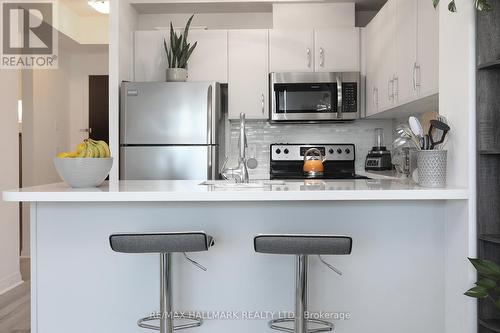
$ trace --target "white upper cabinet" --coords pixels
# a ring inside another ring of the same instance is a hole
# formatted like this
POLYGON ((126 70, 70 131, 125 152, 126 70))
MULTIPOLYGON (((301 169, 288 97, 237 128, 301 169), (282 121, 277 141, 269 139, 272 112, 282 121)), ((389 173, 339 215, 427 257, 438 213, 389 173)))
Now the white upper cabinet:
POLYGON ((146 81, 166 81, 166 74, 167 60, 164 48, 163 40, 165 33, 164 31, 134 31, 134 80, 139 82, 146 81))
POLYGON ((396 79, 395 94, 396 104, 403 104, 415 99, 417 96, 417 91, 415 77, 417 53, 417 1, 413 0, 396 0, 396 59, 397 63, 396 70, 396 79))
POLYGON ((360 71, 360 32, 359 28, 331 28, 329 29, 314 29, 314 54, 315 72, 321 72, 350 71, 360 71))
POLYGON ((245 113, 247 119, 269 119, 269 100, 268 75, 269 71, 268 54, 268 30, 258 30, 246 29, 244 30, 230 30, 228 33, 228 57, 229 61, 228 65, 228 107, 230 119, 238 119, 241 112, 245 113))
POLYGON ((379 40, 380 35, 379 35, 378 31, 380 23, 380 17, 375 17, 366 28, 366 112, 367 116, 375 114, 378 112, 379 89, 377 80, 379 76, 380 65, 381 61, 381 50, 379 40))
MULTIPOLYGON (((367 44, 366 51, 367 77, 366 104, 368 116, 409 103, 428 96, 438 93, 438 37, 439 33, 438 14, 434 9, 430 0, 389 0, 367 27, 367 44)), ((426 107, 437 108, 437 105, 427 105, 426 107)))
POLYGON ((417 61, 416 78, 419 97, 426 97, 438 93, 439 87, 439 18, 438 11, 434 9, 431 1, 422 0, 418 0, 418 29, 417 52, 417 61))
POLYGON ((228 61, 227 54, 228 47, 227 40, 227 30, 193 30, 189 32, 188 40, 193 44, 197 40, 197 46, 193 52, 188 62, 188 81, 214 81, 226 83, 228 79, 227 66, 228 61))
POLYGON ((377 81, 378 83, 379 99, 378 103, 379 111, 385 110, 394 106, 395 102, 395 95, 396 59, 396 48, 395 33, 396 11, 395 1, 393 0, 386 3, 379 13, 378 37, 382 55, 381 58, 377 81))
POLYGON ((313 29, 296 30, 294 29, 280 30, 275 30, 273 29, 269 31, 269 40, 270 72, 312 72, 314 69, 313 29))

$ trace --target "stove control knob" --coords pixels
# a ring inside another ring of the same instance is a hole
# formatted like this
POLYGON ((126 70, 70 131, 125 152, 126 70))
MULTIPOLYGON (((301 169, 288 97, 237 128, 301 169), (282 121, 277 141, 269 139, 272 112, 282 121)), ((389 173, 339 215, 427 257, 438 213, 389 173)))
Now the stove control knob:
POLYGON ((346 148, 345 151, 346 154, 350 154, 351 150, 348 148, 346 148))
POLYGON ((284 154, 289 154, 289 150, 287 149, 285 149, 284 152, 284 154))
POLYGON ((342 153, 342 149, 340 148, 338 148, 337 151, 338 154, 341 154, 342 153))
POLYGON ((281 154, 281 150, 279 148, 277 149, 276 150, 276 154, 281 154))

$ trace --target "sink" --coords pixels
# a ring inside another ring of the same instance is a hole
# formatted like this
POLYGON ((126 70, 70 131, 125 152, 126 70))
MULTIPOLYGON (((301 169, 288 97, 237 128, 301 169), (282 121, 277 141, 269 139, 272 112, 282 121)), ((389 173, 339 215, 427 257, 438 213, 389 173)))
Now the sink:
POLYGON ((198 184, 201 185, 212 186, 220 188, 232 188, 236 189, 255 188, 263 188, 266 186, 281 185, 285 185, 285 181, 265 180, 254 180, 247 183, 237 183, 233 181, 223 180, 208 180, 198 184))

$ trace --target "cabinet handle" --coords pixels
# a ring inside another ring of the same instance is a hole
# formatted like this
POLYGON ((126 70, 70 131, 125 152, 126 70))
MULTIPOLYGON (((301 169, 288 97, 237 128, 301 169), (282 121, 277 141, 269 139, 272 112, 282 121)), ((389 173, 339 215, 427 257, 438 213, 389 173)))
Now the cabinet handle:
POLYGON ((394 78, 388 80, 388 99, 389 101, 394 100, 394 78))
POLYGON ((306 50, 307 60, 307 67, 310 68, 311 66, 311 51, 308 47, 306 50))
POLYGON ((320 67, 324 67, 325 60, 324 49, 322 48, 319 49, 320 57, 320 67))
POLYGON ((394 74, 394 79, 393 77, 394 82, 393 87, 394 87, 394 91, 393 93, 395 102, 397 103, 399 100, 399 77, 395 75, 394 74))
POLYGON ((375 98, 376 91, 376 87, 373 87, 372 92, 372 103, 373 107, 376 107, 376 96, 375 98))
POLYGON ((265 113, 265 98, 263 92, 261 95, 261 105, 262 115, 266 114, 265 113))
POLYGON ((419 64, 417 64, 416 68, 417 76, 416 74, 417 79, 416 81, 416 85, 419 89, 421 86, 421 65, 419 64))

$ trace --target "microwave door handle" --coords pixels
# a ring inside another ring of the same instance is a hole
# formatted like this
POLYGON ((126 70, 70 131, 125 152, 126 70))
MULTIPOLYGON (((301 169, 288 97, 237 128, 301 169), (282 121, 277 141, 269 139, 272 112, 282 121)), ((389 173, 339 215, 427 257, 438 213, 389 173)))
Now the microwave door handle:
POLYGON ((337 119, 342 119, 343 117, 342 113, 343 111, 343 99, 342 84, 342 80, 340 76, 337 76, 337 119))

